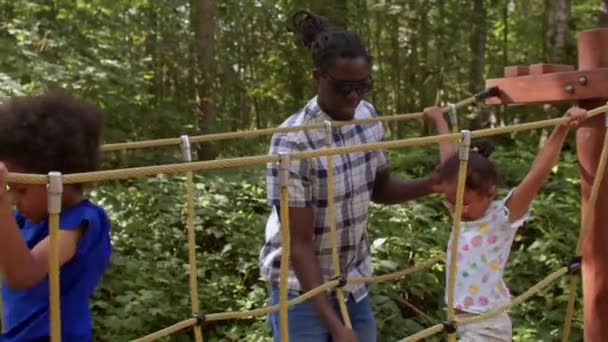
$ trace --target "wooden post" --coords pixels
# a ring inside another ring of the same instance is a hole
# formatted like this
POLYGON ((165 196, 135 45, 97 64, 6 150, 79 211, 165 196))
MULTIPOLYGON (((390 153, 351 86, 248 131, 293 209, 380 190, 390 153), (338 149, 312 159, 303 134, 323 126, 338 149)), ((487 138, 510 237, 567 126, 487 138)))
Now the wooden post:
MULTIPOLYGON (((582 270, 584 301, 584 319, 585 341, 595 342, 608 341, 608 182, 605 176, 600 188, 597 202, 590 220, 586 238, 583 244, 583 257, 582 270)), ((580 165, 582 200, 582 211, 585 211, 596 172, 604 137, 606 133, 606 118, 601 115, 591 119, 578 129, 576 135, 578 156, 580 165)), ((608 68, 608 29, 595 29, 579 33, 578 40, 579 70, 592 70, 600 68, 608 68)), ((578 102, 581 107, 589 109, 606 104, 608 97, 608 89, 605 89, 604 98, 582 100, 578 102)))
MULTIPOLYGON (((589 109, 605 105, 608 98, 608 28, 600 28, 581 32, 578 36, 578 71, 569 65, 549 64, 520 65, 505 67, 504 78, 486 79, 486 87, 499 87, 499 96, 486 99, 487 104, 510 104, 521 105, 537 103, 553 103, 577 101, 581 107, 589 109)), ((608 341, 608 174, 602 183, 596 205, 591 218, 583 245, 582 280, 583 278, 585 341, 600 342, 608 341)), ((606 133, 606 116, 600 115, 586 121, 577 131, 577 151, 581 177, 582 211, 585 212, 596 172, 604 137, 606 133)))

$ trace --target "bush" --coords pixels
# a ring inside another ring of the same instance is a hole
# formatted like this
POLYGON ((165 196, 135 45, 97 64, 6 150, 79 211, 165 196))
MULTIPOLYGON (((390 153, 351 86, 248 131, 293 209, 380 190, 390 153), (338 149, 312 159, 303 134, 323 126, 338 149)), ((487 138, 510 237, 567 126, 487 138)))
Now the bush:
MULTIPOLYGON (((95 334, 98 341, 128 340, 148 334, 190 317, 184 178, 160 176, 153 178, 103 184, 90 194, 107 209, 113 222, 114 253, 111 266, 93 300, 95 334)), ((259 278, 258 255, 263 242, 265 222, 269 209, 265 203, 265 183, 263 170, 251 171, 208 172, 196 175, 196 217, 198 279, 201 310, 205 313, 259 308, 266 305, 266 286, 259 278)), ((580 215, 578 174, 574 152, 566 149, 561 163, 544 187, 534 206, 534 216, 518 232, 507 269, 506 278, 513 295, 518 295, 562 265, 564 260, 573 253, 578 233, 580 215)), ((376 275, 399 270, 436 255, 444 250, 449 236, 450 222, 439 200, 433 196, 393 207, 372 205, 369 218, 369 230, 376 275)), ((378 324, 380 341, 391 341, 405 337, 433 324, 410 308, 410 303, 438 322, 445 318, 444 286, 445 282, 443 262, 430 269, 397 281, 371 285, 372 303, 378 324)), ((514 341, 556 341, 565 315, 568 281, 564 278, 513 310, 514 341)), ((208 323, 204 328, 206 341, 262 341, 271 340, 264 316, 253 319, 208 323)), ((504 177, 504 190, 511 188, 524 176, 535 155, 533 138, 497 149, 493 157, 504 177)), ((389 153, 394 173, 409 178, 423 175, 434 168, 438 155, 427 147, 389 153)), ((572 340, 582 340, 582 315, 577 311, 572 340)), ((191 341, 191 329, 170 337, 171 341, 191 341)), ((582 304, 579 290, 578 308, 582 304)))

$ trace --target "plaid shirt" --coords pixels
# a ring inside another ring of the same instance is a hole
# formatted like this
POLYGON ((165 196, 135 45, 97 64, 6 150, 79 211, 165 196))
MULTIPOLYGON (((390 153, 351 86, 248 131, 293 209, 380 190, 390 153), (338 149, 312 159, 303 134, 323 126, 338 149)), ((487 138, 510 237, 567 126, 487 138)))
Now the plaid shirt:
MULTIPOLYGON (((370 251, 367 230, 367 219, 371 196, 377 171, 388 166, 385 154, 378 151, 333 155, 337 243, 341 271, 348 276, 370 276, 372 272, 370 251)), ((290 164, 289 195, 289 207, 312 207, 314 216, 314 247, 325 283, 334 277, 334 272, 331 253, 330 231, 327 213, 327 180, 326 157, 305 160, 292 160, 290 164)), ((279 219, 277 210, 280 204, 280 195, 279 172, 277 163, 270 163, 267 168, 267 201, 273 207, 266 226, 266 241, 260 256, 261 275, 273 286, 278 286, 280 272, 281 240, 279 219)), ((326 134, 324 129, 274 134, 271 141, 270 154, 320 149, 326 147, 326 134)), ((382 123, 351 125, 333 128, 332 141, 334 148, 382 141, 384 130, 382 123)), ((315 97, 301 110, 288 118, 282 125, 290 127, 331 120, 319 107, 315 97)), ((362 100, 355 112, 355 120, 378 116, 371 104, 362 100)), ((367 286, 364 284, 346 285, 344 290, 352 294, 357 302, 367 296, 367 286)), ((288 283, 289 290, 301 291, 300 284, 290 263, 288 283)))

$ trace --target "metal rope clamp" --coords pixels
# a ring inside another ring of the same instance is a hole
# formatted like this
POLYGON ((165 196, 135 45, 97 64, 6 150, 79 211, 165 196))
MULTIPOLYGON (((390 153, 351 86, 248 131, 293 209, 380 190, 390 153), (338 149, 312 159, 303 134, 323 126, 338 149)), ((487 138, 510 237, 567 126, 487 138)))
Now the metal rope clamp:
POLYGON ((443 331, 448 334, 452 334, 456 332, 457 330, 457 322, 452 320, 453 321, 445 321, 441 323, 443 326, 443 331))
POLYGON ((459 157, 460 160, 469 160, 470 149, 471 141, 471 132, 468 130, 462 130, 461 133, 462 136, 460 144, 459 157))
POLYGON ((342 288, 346 286, 347 284, 347 277, 343 274, 341 274, 331 279, 333 282, 333 280, 337 280, 338 282, 337 288, 342 288))
POLYGON ((454 126, 458 125, 458 119, 457 114, 456 105, 452 103, 448 103, 447 106, 449 107, 448 114, 450 122, 451 125, 454 126))
POLYGON ((582 256, 575 256, 570 258, 570 259, 566 261, 565 265, 568 269, 568 273, 572 274, 576 274, 580 272, 582 264, 582 256))
POLYGON ((191 162, 192 160, 191 145, 190 137, 187 135, 182 135, 180 138, 180 142, 182 153, 183 160, 187 162, 191 162))
POLYGON ((197 321, 196 325, 201 326, 206 322, 206 316, 204 313, 200 312, 193 314, 193 319, 194 317, 197 321))

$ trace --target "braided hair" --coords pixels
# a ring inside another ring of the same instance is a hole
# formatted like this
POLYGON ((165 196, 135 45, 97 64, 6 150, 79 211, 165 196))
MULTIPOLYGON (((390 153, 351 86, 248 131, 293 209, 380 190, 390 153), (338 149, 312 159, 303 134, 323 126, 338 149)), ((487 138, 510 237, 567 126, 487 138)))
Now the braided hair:
POLYGON ((315 15, 302 9, 292 15, 292 25, 300 43, 311 49, 314 67, 319 70, 326 72, 334 63, 338 58, 347 58, 352 59, 362 57, 371 65, 372 59, 367 48, 361 39, 356 33, 346 30, 342 30, 331 27, 326 17, 315 15))

